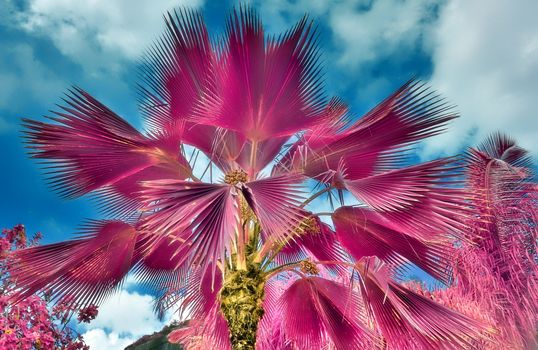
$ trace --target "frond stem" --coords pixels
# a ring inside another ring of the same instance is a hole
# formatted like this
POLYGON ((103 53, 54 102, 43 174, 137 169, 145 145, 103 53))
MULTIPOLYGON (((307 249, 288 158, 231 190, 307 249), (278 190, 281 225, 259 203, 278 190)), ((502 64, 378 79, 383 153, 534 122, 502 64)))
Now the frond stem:
MULTIPOLYGON (((300 260, 302 261, 293 262, 284 264, 277 267, 268 271, 267 274, 267 280, 269 279, 276 274, 280 273, 281 272, 292 270, 296 267, 300 265, 300 263, 305 260, 300 260)), ((356 265, 354 264, 342 261, 313 261, 311 262, 315 264, 326 265, 340 265, 348 267, 354 269, 356 268, 356 265)))
POLYGON ((303 202, 299 207, 299 208, 303 208, 313 201, 314 200, 323 194, 331 191, 332 190, 332 186, 329 186, 317 192, 303 202))
POLYGON ((313 213, 314 216, 332 216, 334 212, 319 212, 317 213, 313 213))
POLYGON ((251 180, 254 180, 255 174, 256 159, 256 155, 258 146, 258 141, 253 141, 252 144, 251 149, 250 160, 250 164, 249 175, 251 180))

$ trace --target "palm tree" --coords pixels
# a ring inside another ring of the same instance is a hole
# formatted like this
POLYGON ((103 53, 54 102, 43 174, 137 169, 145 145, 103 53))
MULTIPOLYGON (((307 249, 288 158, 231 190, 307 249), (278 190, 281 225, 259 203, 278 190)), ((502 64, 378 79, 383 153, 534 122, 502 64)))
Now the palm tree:
POLYGON ((538 322, 538 273, 537 256, 538 220, 536 183, 533 182, 531 156, 507 136, 498 133, 490 136, 477 148, 471 148, 467 153, 466 165, 467 191, 470 195, 469 203, 474 209, 475 215, 469 219, 469 240, 463 241, 454 256, 454 275, 458 283, 445 292, 455 295, 454 301, 468 300, 475 303, 482 314, 490 318, 497 328, 498 348, 488 344, 484 347, 475 346, 476 349, 499 349, 503 348, 526 349, 535 349, 538 345, 536 326, 538 322))
POLYGON ((97 304, 118 288, 129 271, 159 292, 155 308, 160 314, 172 306, 191 319, 189 326, 172 332, 170 339, 198 349, 339 349, 380 348, 393 349, 468 348, 475 338, 487 337, 486 325, 445 307, 397 282, 412 262, 444 284, 451 281, 450 262, 454 240, 465 240, 465 223, 470 214, 457 186, 460 176, 455 158, 445 158, 409 167, 408 150, 420 140, 440 133, 457 114, 436 93, 418 81, 409 81, 361 118, 354 119, 341 99, 324 97, 315 29, 306 17, 279 37, 266 37, 259 16, 245 8, 231 12, 224 37, 212 41, 200 14, 184 10, 167 14, 165 35, 148 50, 140 71, 139 98, 147 129, 143 134, 81 88, 73 87, 49 123, 25 119, 27 143, 34 157, 46 162, 52 186, 67 198, 95 195, 108 219, 86 222, 78 239, 20 251, 12 274, 19 284, 18 299, 49 288, 54 298, 76 300, 78 306, 97 304), (314 204, 325 198, 332 210, 319 213, 314 204), (334 225, 324 222, 326 215, 334 225))

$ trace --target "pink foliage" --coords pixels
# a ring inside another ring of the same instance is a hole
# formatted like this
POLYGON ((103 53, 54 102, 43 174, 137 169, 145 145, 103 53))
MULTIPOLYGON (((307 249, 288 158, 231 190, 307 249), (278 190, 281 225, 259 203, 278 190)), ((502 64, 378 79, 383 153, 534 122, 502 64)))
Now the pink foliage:
MULTIPOLYGON (((50 310, 47 305, 47 296, 30 295, 16 304, 11 303, 11 293, 9 289, 13 282, 12 278, 9 273, 12 256, 18 249, 22 249, 29 245, 36 245, 42 235, 38 233, 28 242, 24 225, 18 225, 11 229, 4 229, 0 237, 0 254, 3 258, 0 262, 0 268, 1 280, 0 289, 2 293, 0 297, 0 349, 19 349, 23 350, 42 349, 90 350, 88 346, 84 344, 83 338, 67 325, 70 315, 77 311, 72 304, 67 303, 57 304, 50 310)), ((80 310, 78 321, 89 322, 97 316, 98 311, 96 305, 91 305, 86 309, 80 310)))
POLYGON ((480 349, 534 349, 538 345, 536 337, 536 326, 538 322, 538 267, 536 263, 536 244, 538 236, 538 218, 536 185, 531 181, 530 158, 527 152, 517 146, 514 141, 501 134, 494 134, 479 147, 469 149, 467 159, 467 191, 471 195, 470 202, 476 214, 467 222, 470 228, 468 241, 463 241, 453 258, 453 267, 457 284, 449 289, 436 291, 434 298, 469 315, 486 317, 497 330, 496 341, 497 347, 490 344, 477 344, 475 348, 480 349))
POLYGON ((408 262, 412 262, 438 279, 446 283, 450 282, 450 274, 447 268, 452 250, 451 241, 434 231, 429 232, 430 236, 429 240, 422 240, 412 236, 402 227, 393 223, 377 212, 360 208, 342 206, 335 211, 332 217, 336 230, 336 234, 340 242, 355 259, 359 260, 364 257, 375 256, 396 266, 405 266, 408 262))
POLYGON ((48 288, 51 292, 51 297, 63 300, 68 297, 81 307, 100 302, 103 296, 117 288, 119 284, 131 267, 132 259, 136 237, 134 228, 129 224, 119 221, 95 221, 88 223, 84 229, 84 236, 72 241, 32 247, 14 252, 10 273, 19 288, 13 296, 17 299, 21 299, 48 288), (92 271, 96 264, 105 264, 108 268, 97 271, 92 271), (26 264, 29 259, 34 262, 30 265, 26 264))

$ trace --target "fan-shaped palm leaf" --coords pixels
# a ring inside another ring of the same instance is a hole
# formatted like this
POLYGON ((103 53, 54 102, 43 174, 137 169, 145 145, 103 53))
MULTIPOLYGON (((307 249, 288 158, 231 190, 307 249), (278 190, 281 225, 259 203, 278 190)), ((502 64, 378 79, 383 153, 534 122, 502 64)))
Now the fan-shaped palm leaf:
POLYGON ((399 267, 407 263, 412 262, 440 280, 448 284, 450 280, 449 258, 453 248, 451 242, 443 237, 433 237, 428 241, 423 241, 408 234, 378 213, 367 209, 347 207, 337 208, 332 217, 336 228, 336 233, 340 242, 355 259, 359 260, 363 257, 376 256, 395 267, 399 267))
POLYGON ((360 286, 363 297, 371 310, 377 326, 391 348, 402 349, 462 349, 471 348, 474 341, 487 336, 487 325, 480 323, 436 303, 432 300, 391 281, 388 270, 377 258, 365 258, 358 268, 362 279, 360 286))
POLYGON ((18 251, 10 274, 20 288, 17 293, 16 298, 24 298, 38 291, 50 289, 53 297, 73 300, 80 307, 98 303, 118 286, 131 267, 136 238, 136 231, 131 225, 118 221, 97 221, 88 223, 83 231, 84 236, 75 240, 31 248, 18 251), (106 265, 106 269, 101 268, 106 265))

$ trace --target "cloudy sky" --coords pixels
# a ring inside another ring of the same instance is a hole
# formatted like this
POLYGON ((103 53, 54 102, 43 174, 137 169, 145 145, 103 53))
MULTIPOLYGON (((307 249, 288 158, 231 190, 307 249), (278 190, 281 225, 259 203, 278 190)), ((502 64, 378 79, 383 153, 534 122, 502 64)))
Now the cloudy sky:
MULTIPOLYGON (((535 18, 538 8, 537 0, 504 1, 500 0, 349 0, 337 1, 315 0, 275 0, 252 3, 260 11, 268 32, 277 33, 290 27, 306 12, 318 22, 325 66, 327 94, 342 96, 359 116, 412 76, 427 81, 457 107, 462 117, 453 123, 447 133, 421 144, 416 156, 423 159, 460 153, 465 147, 476 144, 490 132, 501 130, 516 138, 520 144, 538 154, 538 113, 534 107, 538 97, 538 25, 535 18)), ((30 0, 24 1, 0 0, 0 140, 2 153, 0 226, 7 227, 23 222, 31 232, 41 230, 49 242, 68 238, 82 219, 97 216, 96 210, 88 200, 64 201, 48 189, 37 165, 26 157, 20 138, 19 118, 24 117, 40 118, 59 101, 62 94, 71 84, 81 86, 138 127, 142 124, 136 107, 134 89, 137 62, 144 50, 163 30, 162 12, 184 5, 201 9, 212 32, 217 35, 223 28, 225 15, 234 4, 199 0, 103 0, 81 1, 59 0, 30 0)), ((151 313, 151 297, 127 282, 121 293, 102 308, 99 318, 90 327, 81 330, 94 349, 121 349, 138 337, 163 326, 151 313)))

